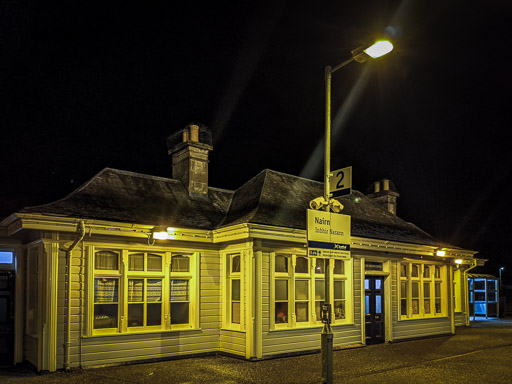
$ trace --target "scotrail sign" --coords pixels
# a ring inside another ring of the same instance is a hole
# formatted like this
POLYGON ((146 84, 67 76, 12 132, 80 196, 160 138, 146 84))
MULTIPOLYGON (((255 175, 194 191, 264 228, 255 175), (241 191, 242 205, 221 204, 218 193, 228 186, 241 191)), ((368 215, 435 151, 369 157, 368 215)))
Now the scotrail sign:
POLYGON ((307 225, 308 256, 318 256, 342 258, 350 258, 350 231, 351 225, 350 216, 341 214, 316 210, 307 210, 308 226, 307 225))

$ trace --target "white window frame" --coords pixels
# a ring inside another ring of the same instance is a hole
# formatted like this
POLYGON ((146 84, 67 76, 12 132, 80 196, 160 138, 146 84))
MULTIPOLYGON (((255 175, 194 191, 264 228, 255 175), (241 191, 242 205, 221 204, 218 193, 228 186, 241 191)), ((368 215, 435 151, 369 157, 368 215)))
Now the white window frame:
POLYGON ((399 306, 398 307, 400 320, 408 320, 426 318, 446 317, 448 312, 447 275, 447 266, 445 265, 430 263, 424 263, 416 261, 409 261, 407 262, 401 262, 397 263, 398 299, 399 306), (413 302, 412 291, 413 283, 418 284, 418 313, 413 313, 413 302), (407 302, 407 313, 402 313, 402 307, 401 303, 404 298, 407 302), (406 283, 406 298, 402 297, 402 291, 401 289, 402 283, 406 283), (425 299, 430 300, 429 305, 430 313, 426 313, 425 308, 425 299), (412 276, 413 266, 418 266, 418 276, 412 276), (436 312, 436 300, 440 300, 441 312, 436 312), (429 283, 429 298, 425 294, 425 283, 429 283), (407 276, 401 276, 402 266, 406 266, 407 276), (440 296, 436 296, 436 284, 440 284, 440 296), (424 276, 424 272, 427 267, 429 268, 428 272, 428 276, 424 276))
POLYGON ((244 312, 245 304, 245 297, 244 292, 245 282, 244 275, 245 268, 244 251, 234 251, 232 252, 227 252, 223 254, 223 259, 222 272, 224 284, 223 307, 224 305, 223 316, 223 328, 234 330, 244 330, 245 324, 244 312), (239 323, 232 323, 233 316, 232 307, 233 309, 232 292, 232 285, 234 280, 238 280, 240 287, 239 312, 239 323), (240 260, 239 264, 240 268, 240 272, 233 272, 233 259, 238 256, 240 260))
POLYGON ((200 253, 183 250, 170 251, 162 248, 145 248, 145 247, 125 249, 109 246, 87 245, 87 273, 86 306, 87 310, 85 335, 89 337, 112 334, 146 333, 168 331, 177 331, 185 329, 197 329, 199 325, 199 273, 200 253), (147 320, 147 279, 162 279, 161 314, 161 325, 129 326, 128 321, 128 282, 132 279, 144 279, 144 325, 147 320), (95 284, 95 278, 118 278, 118 316, 116 328, 94 328, 95 284), (172 278, 188 280, 189 324, 172 324, 170 297, 170 284, 172 278), (114 252, 118 254, 118 270, 101 270, 95 269, 95 254, 102 251, 114 252), (172 256, 189 256, 189 272, 171 272, 171 266, 172 256), (129 271, 129 256, 140 253, 144 254, 144 271, 129 271), (162 271, 147 271, 147 256, 151 254, 162 256, 162 271))
MULTIPOLYGON (((323 274, 316 273, 317 258, 309 257, 304 253, 290 253, 277 251, 270 253, 270 330, 291 329, 322 326, 322 320, 316 316, 316 282, 321 280, 322 290, 325 283, 325 269, 323 274), (285 278, 288 282, 288 319, 287 323, 277 323, 275 310, 276 306, 276 297, 275 286, 276 280, 284 280, 285 278), (296 303, 305 301, 296 299, 296 281, 308 281, 308 320, 304 322, 297 322, 296 303), (289 268, 287 273, 275 271, 275 262, 276 256, 286 256, 289 260, 289 268), (296 273, 297 257, 305 257, 308 261, 308 268, 307 273, 296 273)), ((330 268, 330 282, 329 287, 330 291, 331 305, 334 309, 334 281, 343 282, 345 291, 344 304, 344 319, 335 319, 334 310, 332 314, 332 325, 338 325, 353 324, 353 296, 351 279, 352 263, 352 259, 339 259, 343 264, 343 273, 334 275, 335 258, 319 258, 326 261, 323 268, 330 268)))

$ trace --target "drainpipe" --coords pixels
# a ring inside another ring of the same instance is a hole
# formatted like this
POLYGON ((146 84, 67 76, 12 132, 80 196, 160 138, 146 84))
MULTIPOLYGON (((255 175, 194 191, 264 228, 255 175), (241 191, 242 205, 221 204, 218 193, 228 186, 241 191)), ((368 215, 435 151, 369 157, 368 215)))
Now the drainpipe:
POLYGON ((66 327, 65 340, 64 344, 65 350, 64 366, 66 371, 70 371, 70 349, 71 345, 70 338, 70 327, 71 319, 70 315, 71 307, 71 268, 72 264, 71 253, 80 241, 84 238, 85 234, 85 227, 84 223, 81 219, 78 224, 77 229, 78 234, 76 238, 71 245, 66 251, 66 261, 67 269, 66 280, 67 284, 66 307, 67 307, 66 314, 66 327))
POLYGON ((463 275, 464 277, 465 300, 466 318, 465 326, 469 326, 470 324, 469 303, 469 295, 468 286, 467 275, 468 271, 469 271, 477 266, 477 261, 475 260, 471 260, 473 261, 473 265, 465 270, 463 275))

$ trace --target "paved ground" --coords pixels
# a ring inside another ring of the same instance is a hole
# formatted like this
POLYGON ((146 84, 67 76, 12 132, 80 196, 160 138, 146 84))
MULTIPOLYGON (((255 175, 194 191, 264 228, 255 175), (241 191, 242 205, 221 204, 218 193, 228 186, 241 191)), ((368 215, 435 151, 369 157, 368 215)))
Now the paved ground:
MULTIPOLYGON (((474 322, 470 328, 458 328, 456 335, 343 350, 334 352, 334 382, 339 383, 466 383, 471 382, 512 383, 512 320, 474 322)), ((68 373, 58 372, 40 375, 22 367, 0 370, 0 383, 178 383, 280 383, 306 384, 319 383, 321 369, 320 354, 300 356, 253 362, 225 357, 215 357, 193 358, 152 363, 77 370, 68 373)))

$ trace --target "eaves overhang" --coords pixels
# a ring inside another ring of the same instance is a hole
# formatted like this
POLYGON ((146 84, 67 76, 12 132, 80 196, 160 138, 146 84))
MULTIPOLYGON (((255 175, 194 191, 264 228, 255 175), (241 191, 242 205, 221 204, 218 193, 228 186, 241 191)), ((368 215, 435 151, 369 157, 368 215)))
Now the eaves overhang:
MULTIPOLYGON (((97 235, 105 235, 147 239, 161 245, 169 241, 180 241, 210 243, 221 243, 251 239, 257 239, 292 242, 301 247, 307 247, 307 230, 250 223, 244 223, 211 230, 167 227, 163 228, 150 225, 143 225, 137 224, 65 217, 27 213, 16 213, 3 220, 0 224, 6 236, 11 236, 22 230, 54 231, 75 233, 81 220, 85 226, 86 236, 97 235), (165 230, 169 235, 166 240, 153 240, 153 232, 165 230)), ((466 260, 473 259, 477 252, 458 248, 416 244, 352 236, 351 241, 351 249, 356 250, 383 252, 396 255, 404 255, 427 256, 439 260, 462 259, 466 260), (436 251, 443 249, 445 256, 436 256, 436 251)))

